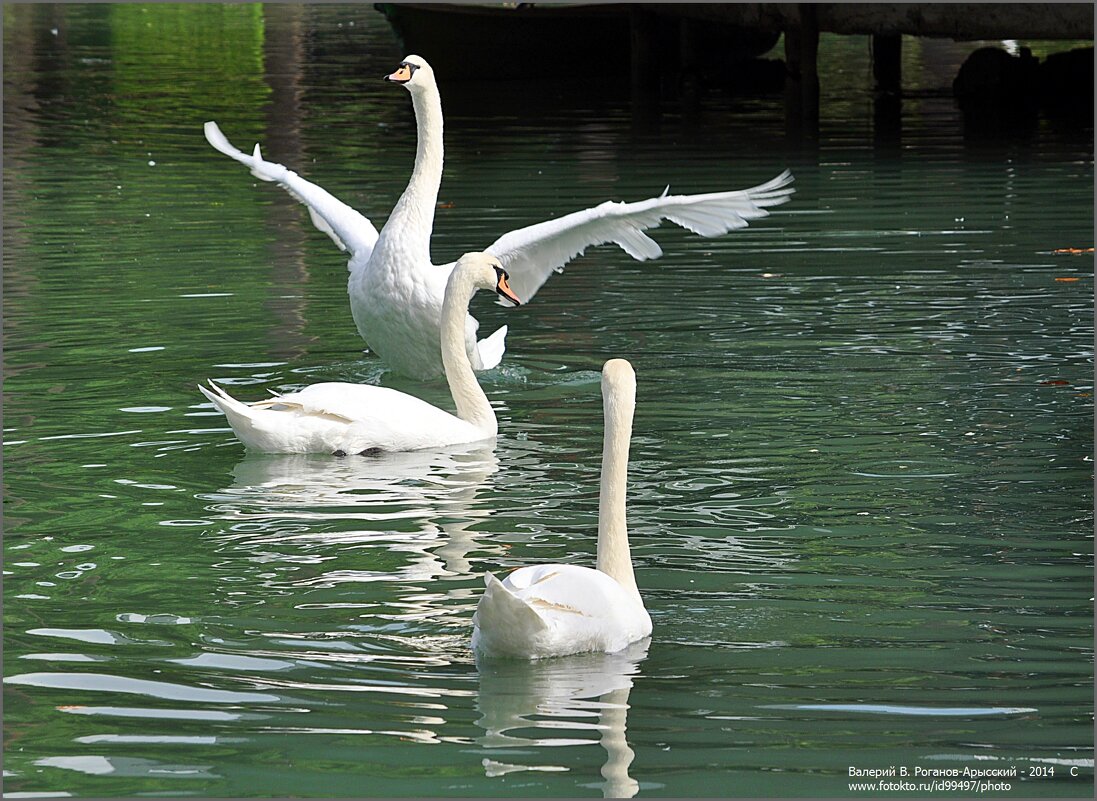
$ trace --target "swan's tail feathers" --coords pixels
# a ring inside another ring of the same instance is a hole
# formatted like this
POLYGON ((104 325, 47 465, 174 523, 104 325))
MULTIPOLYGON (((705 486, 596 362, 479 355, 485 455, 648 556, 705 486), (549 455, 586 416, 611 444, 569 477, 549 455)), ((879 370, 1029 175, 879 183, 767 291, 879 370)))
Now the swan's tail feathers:
POLYGON ((505 338, 509 329, 505 324, 488 337, 479 341, 477 345, 483 370, 491 370, 500 364, 506 348, 505 338))
POLYGON ((241 435, 241 431, 249 431, 253 425, 254 411, 247 405, 234 398, 219 386, 210 381, 210 389, 198 384, 198 389, 225 415, 230 425, 239 438, 244 439, 241 435))
POLYGON ((485 576, 486 589, 478 604, 474 617, 477 647, 487 652, 506 653, 514 649, 518 654, 524 650, 520 641, 525 641, 545 630, 548 625, 535 609, 514 594, 489 571, 485 576))
POLYGON ((341 251, 350 251, 361 262, 368 259, 379 233, 367 218, 320 187, 304 179, 283 165, 263 160, 260 145, 256 144, 251 155, 244 153, 231 144, 213 120, 204 124, 205 138, 213 148, 246 166, 253 176, 263 181, 276 182, 295 199, 308 207, 311 220, 318 229, 328 235, 341 251))

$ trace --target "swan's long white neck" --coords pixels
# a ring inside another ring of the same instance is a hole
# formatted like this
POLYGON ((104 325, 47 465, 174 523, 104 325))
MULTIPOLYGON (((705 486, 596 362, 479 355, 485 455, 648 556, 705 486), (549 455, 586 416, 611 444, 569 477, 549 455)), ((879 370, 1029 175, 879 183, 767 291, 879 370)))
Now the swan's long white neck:
POLYGON ((626 521, 627 470, 635 400, 635 382, 631 374, 627 380, 621 380, 613 390, 603 392, 605 424, 603 459, 600 490, 599 517, 596 568, 615 579, 621 586, 635 594, 637 601, 642 604, 635 580, 630 551, 626 521))
POLYGON ((395 206, 381 233, 400 237, 405 263, 431 264, 429 246, 438 194, 443 171, 443 117, 440 96, 436 85, 432 82, 411 93, 417 126, 417 149, 413 171, 407 187, 395 206))
POLYGON ((477 288, 473 276, 458 267, 454 268, 446 288, 442 308, 441 327, 441 351, 444 370, 457 411, 458 417, 483 431, 485 438, 497 434, 497 419, 485 393, 478 383, 466 350, 465 327, 469 303, 477 288))

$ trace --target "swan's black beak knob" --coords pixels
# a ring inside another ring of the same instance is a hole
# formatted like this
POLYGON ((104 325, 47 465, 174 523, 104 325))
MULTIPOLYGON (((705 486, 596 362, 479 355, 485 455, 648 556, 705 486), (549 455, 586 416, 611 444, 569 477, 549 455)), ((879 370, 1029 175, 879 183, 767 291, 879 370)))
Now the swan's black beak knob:
POLYGON ((383 80, 398 83, 406 83, 411 80, 414 73, 418 68, 418 65, 405 61, 400 64, 396 71, 386 76, 383 76, 383 80))
POLYGON ((508 275, 502 268, 495 268, 498 277, 496 289, 497 294, 511 302, 516 306, 522 305, 521 301, 509 286, 508 275))

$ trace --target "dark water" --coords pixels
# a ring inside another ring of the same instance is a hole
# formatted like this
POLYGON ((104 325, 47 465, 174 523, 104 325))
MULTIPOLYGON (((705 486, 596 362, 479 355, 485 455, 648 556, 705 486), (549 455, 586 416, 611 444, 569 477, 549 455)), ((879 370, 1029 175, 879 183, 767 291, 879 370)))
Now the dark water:
POLYGON ((346 306, 344 261, 298 205, 207 146, 200 123, 214 118, 240 147, 254 143, 381 222, 407 181, 415 141, 406 93, 378 80, 404 54, 369 6, 4 6, 5 792, 18 794, 248 796, 850 796, 850 769, 1017 769, 1000 795, 1090 796, 1093 789, 1092 255, 1055 252, 1093 246, 1093 133, 1043 119, 1025 135, 972 139, 945 90, 966 50, 948 43, 909 43, 901 136, 875 137, 866 42, 824 38, 820 140, 802 145, 785 137, 781 97, 709 97, 695 117, 671 108, 658 126, 635 126, 626 96, 576 87, 442 83, 448 155, 434 242, 437 261, 484 246, 508 229, 603 201, 752 186, 791 166, 797 178, 794 201, 768 219, 715 241, 661 228, 664 259, 641 264, 612 249, 596 249, 549 282, 529 307, 507 313, 482 299, 475 309, 486 330, 510 323, 508 357, 482 380, 501 417, 497 444, 373 459, 248 456, 194 386, 211 376, 250 398, 324 379, 382 382, 446 404, 444 385, 397 381, 363 351, 346 306), (592 564, 601 432, 598 369, 623 355, 640 376, 628 512, 638 580, 656 627, 651 642, 623 654, 477 667, 467 647, 482 574, 545 560, 592 564))

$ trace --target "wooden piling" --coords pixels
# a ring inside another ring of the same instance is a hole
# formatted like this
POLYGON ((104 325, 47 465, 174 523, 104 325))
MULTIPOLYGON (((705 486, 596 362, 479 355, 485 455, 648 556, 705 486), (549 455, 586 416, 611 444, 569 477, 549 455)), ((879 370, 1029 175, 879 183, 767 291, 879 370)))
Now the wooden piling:
POLYGON ((797 12, 792 23, 785 29, 785 51, 787 75, 786 86, 786 121, 788 131, 794 135, 814 138, 818 137, 819 111, 819 82, 817 68, 819 33, 815 4, 802 3, 797 5, 797 12))
POLYGON ((635 118, 647 120, 657 118, 660 110, 660 80, 657 47, 655 40, 657 33, 657 20, 655 15, 641 6, 634 3, 630 9, 631 71, 631 97, 635 118))
POLYGON ((901 66, 902 38, 900 34, 889 34, 872 34, 871 41, 872 69, 875 82, 875 89, 879 92, 885 92, 897 94, 901 92, 901 66))

